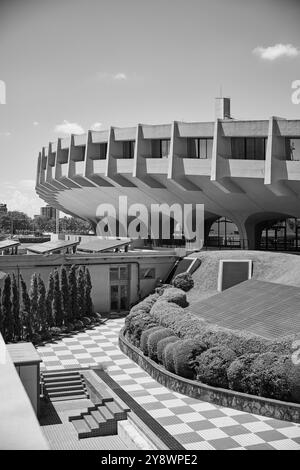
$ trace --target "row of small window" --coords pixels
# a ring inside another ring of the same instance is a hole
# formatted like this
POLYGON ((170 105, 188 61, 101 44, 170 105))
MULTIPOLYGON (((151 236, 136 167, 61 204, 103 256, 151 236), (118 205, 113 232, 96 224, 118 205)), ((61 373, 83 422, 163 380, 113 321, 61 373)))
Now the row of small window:
MULTIPOLYGON (((115 267, 111 267, 110 270, 110 281, 125 281, 129 279, 129 270, 128 266, 119 266, 115 267)), ((141 269, 140 270, 140 279, 155 279, 156 275, 156 273, 155 268, 143 268, 141 269)))
MULTIPOLYGON (((247 137, 238 137, 230 139, 231 149, 228 150, 230 158, 234 159, 253 160, 265 160, 266 156, 267 138, 261 137, 257 138, 247 137)), ((210 159, 212 156, 213 138, 186 138, 187 148, 187 158, 210 159)), ((152 141, 152 157, 163 158, 168 156, 170 152, 170 139, 157 139, 152 141)), ((300 160, 300 138, 286 138, 286 160, 300 160)), ((129 159, 134 157, 135 141, 127 141, 123 143, 123 158, 129 159)), ((105 159, 107 152, 107 142, 100 145, 100 159, 105 159)))

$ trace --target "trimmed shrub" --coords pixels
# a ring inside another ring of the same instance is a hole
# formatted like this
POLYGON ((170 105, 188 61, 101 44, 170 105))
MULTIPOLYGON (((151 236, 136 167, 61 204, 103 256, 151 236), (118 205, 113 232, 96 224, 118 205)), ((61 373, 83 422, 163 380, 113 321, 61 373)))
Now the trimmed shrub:
POLYGON ((161 327, 156 324, 156 325, 150 327, 142 332, 140 338, 140 348, 145 356, 149 355, 148 354, 148 339, 151 334, 156 331, 161 330, 161 327))
POLYGON ((172 328, 172 325, 176 318, 181 318, 185 313, 184 309, 183 309, 176 304, 170 303, 166 301, 160 301, 155 303, 150 312, 154 319, 163 326, 172 328))
POLYGON ((206 350, 206 345, 196 340, 188 340, 182 340, 177 343, 173 350, 174 362, 174 368, 176 374, 186 378, 192 379, 195 375, 195 369, 194 371, 196 357, 206 350))
POLYGON ((173 373, 175 372, 174 359, 174 350, 175 346, 179 340, 178 338, 178 341, 167 344, 164 349, 162 355, 162 362, 166 370, 173 373))
POLYGON ((218 347, 214 347, 207 350, 200 355, 196 359, 196 365, 195 369, 197 374, 197 379, 204 383, 217 387, 228 388, 227 370, 231 363, 236 359, 236 355, 233 350, 225 346, 218 347))
POLYGON ((228 384, 230 389, 245 393, 252 393, 250 379, 251 373, 251 369, 253 362, 259 355, 258 353, 253 353, 251 354, 246 354, 235 359, 230 365, 227 371, 228 384))
POLYGON ((158 298, 160 296, 157 294, 151 294, 140 302, 132 307, 128 316, 136 311, 144 310, 148 313, 151 309, 151 308, 154 304, 158 298))
POLYGON ((188 303, 186 298, 186 294, 183 290, 173 287, 169 287, 171 288, 166 289, 160 297, 159 295, 158 302, 162 300, 174 303, 184 308, 188 306, 188 303))
POLYGON ((127 335, 130 340, 135 346, 139 347, 142 333, 151 327, 158 326, 157 323, 150 314, 147 314, 143 311, 139 312, 136 312, 130 323, 129 327, 126 331, 127 335))
POLYGON ((251 369, 252 390, 255 394, 280 400, 289 401, 300 402, 300 371, 298 367, 292 363, 290 355, 279 355, 271 352, 259 355, 253 362, 251 369))
POLYGON ((173 335, 174 336, 169 336, 162 339, 157 343, 157 359, 159 363, 163 363, 162 358, 163 352, 167 344, 174 343, 174 342, 179 340, 179 338, 178 337, 173 335))
POLYGON ((162 295, 166 289, 171 288, 172 288, 172 285, 170 284, 164 284, 160 286, 159 285, 156 289, 155 287, 155 293, 160 294, 158 295, 162 295))
POLYGON ((186 272, 178 274, 174 279, 173 278, 172 285, 176 288, 178 288, 184 291, 184 292, 188 292, 190 290, 194 287, 194 282, 192 277, 190 273, 186 272))
POLYGON ((292 354, 295 350, 293 346, 294 341, 299 340, 300 336, 298 335, 290 335, 281 338, 277 340, 272 341, 269 345, 267 349, 268 352, 274 352, 278 354, 292 354))
POLYGON ((152 360, 156 361, 158 360, 157 355, 157 350, 158 342, 162 339, 172 336, 173 333, 170 329, 162 328, 161 329, 153 332, 148 336, 147 349, 148 347, 148 355, 152 360))
POLYGON ((35 332, 32 336, 32 339, 31 340, 33 344, 38 344, 42 342, 42 338, 40 334, 36 333, 35 332))

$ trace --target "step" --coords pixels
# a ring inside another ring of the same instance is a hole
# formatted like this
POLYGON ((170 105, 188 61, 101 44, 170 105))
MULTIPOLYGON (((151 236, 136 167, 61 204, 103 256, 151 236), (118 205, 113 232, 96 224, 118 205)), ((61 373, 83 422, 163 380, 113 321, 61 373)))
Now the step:
POLYGON ((42 376, 45 377, 54 377, 66 375, 81 375, 79 371, 74 371, 66 369, 61 369, 63 370, 53 371, 48 371, 42 372, 42 376))
POLYGON ((89 427, 92 431, 99 429, 99 425, 91 415, 87 414, 88 415, 84 415, 83 418, 87 423, 89 427))
POLYGON ((127 412, 119 407, 116 402, 105 403, 106 408, 112 413, 116 420, 126 420, 127 418, 127 412))
POLYGON ((46 393, 50 395, 57 392, 60 393, 64 393, 70 391, 76 391, 80 390, 81 391, 85 391, 86 389, 81 384, 79 385, 73 385, 61 387, 53 387, 49 389, 46 386, 46 393))
POLYGON ((106 422, 105 418, 100 414, 98 410, 93 410, 95 411, 90 411, 91 415, 99 425, 106 422))
POLYGON ((62 381, 66 381, 81 380, 81 376, 79 374, 69 375, 71 374, 67 374, 62 376, 48 377, 43 377, 43 379, 42 379, 44 383, 52 383, 57 381, 61 382, 62 381))
POLYGON ((74 395, 53 397, 49 397, 49 399, 52 401, 50 402, 63 401, 71 400, 88 399, 89 397, 89 395, 85 394, 81 393, 83 394, 74 395))
POLYGON ((90 437, 91 433, 91 430, 87 423, 84 419, 78 419, 80 420, 76 420, 72 421, 73 425, 75 428, 78 434, 79 439, 80 438, 85 437, 90 437))
POLYGON ((80 389, 74 390, 59 391, 53 392, 48 392, 47 394, 50 398, 55 397, 61 396, 62 397, 73 395, 76 396, 76 395, 80 395, 84 393, 84 389, 83 391, 80 387, 80 389))
MULTIPOLYGON (((92 411, 98 408, 98 407, 103 405, 108 402, 112 402, 114 400, 113 397, 101 397, 101 401, 98 401, 97 402, 95 405, 88 408, 88 411, 92 411)), ((98 397, 97 397, 97 400, 100 398, 98 397)))
POLYGON ((116 421, 112 413, 107 409, 105 405, 104 405, 97 407, 97 409, 102 416, 103 416, 106 421, 116 421))
POLYGON ((79 385, 82 386, 86 384, 79 379, 75 379, 71 381, 58 381, 60 382, 54 381, 49 383, 45 383, 44 386, 45 388, 62 387, 66 386, 66 387, 75 385, 79 385))

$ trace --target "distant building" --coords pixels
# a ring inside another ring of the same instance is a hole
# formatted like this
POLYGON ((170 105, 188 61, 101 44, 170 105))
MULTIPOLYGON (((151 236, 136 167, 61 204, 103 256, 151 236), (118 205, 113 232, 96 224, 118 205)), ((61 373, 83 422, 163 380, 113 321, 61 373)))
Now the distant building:
POLYGON ((0 203, 0 215, 7 214, 8 210, 7 209, 7 205, 3 203, 0 203))
POLYGON ((56 217, 57 210, 51 206, 50 205, 46 205, 48 206, 41 207, 40 212, 40 216, 49 219, 55 219, 56 217))

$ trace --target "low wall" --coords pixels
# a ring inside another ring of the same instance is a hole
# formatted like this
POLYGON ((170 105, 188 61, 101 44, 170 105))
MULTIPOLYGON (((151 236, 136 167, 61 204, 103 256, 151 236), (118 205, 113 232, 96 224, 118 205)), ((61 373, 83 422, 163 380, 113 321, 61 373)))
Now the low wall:
POLYGON ((159 383, 169 389, 188 396, 204 401, 213 403, 221 406, 233 408, 242 411, 274 418, 276 419, 300 423, 300 404, 296 404, 247 394, 226 389, 214 387, 181 377, 168 371, 164 368, 144 355, 141 351, 130 343, 124 336, 124 329, 122 329, 119 336, 119 344, 121 351, 125 354, 141 367, 159 383))

